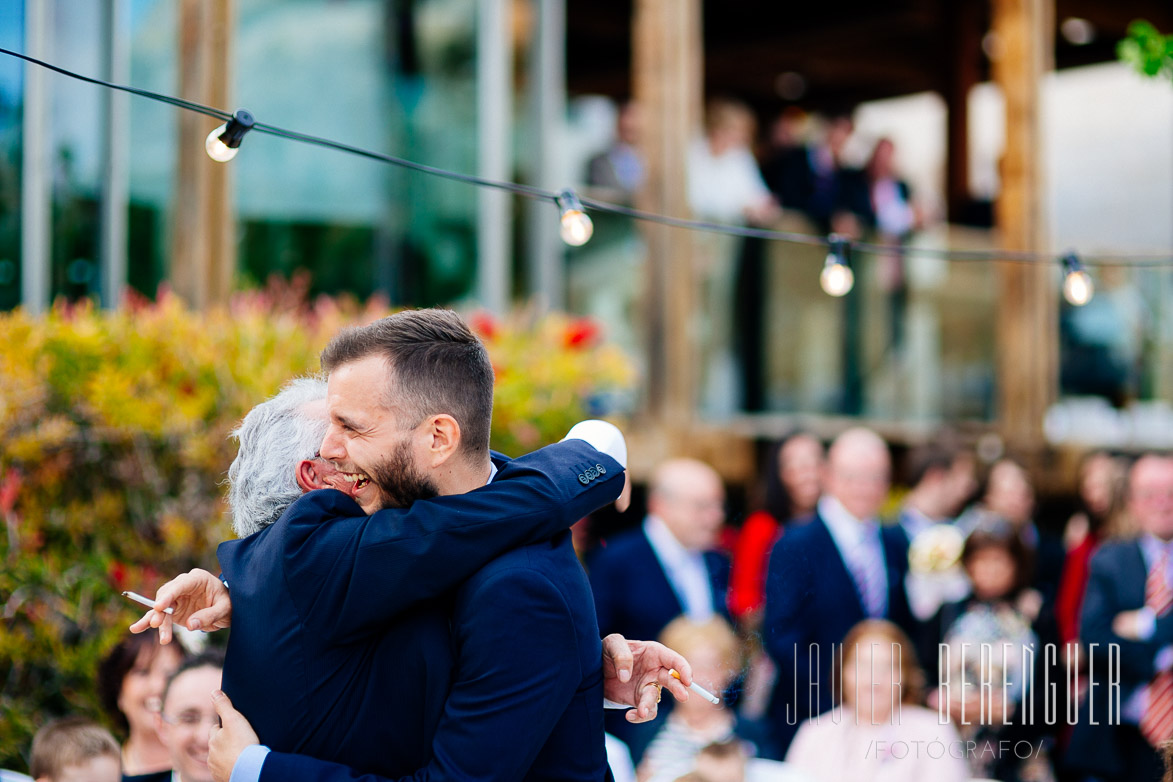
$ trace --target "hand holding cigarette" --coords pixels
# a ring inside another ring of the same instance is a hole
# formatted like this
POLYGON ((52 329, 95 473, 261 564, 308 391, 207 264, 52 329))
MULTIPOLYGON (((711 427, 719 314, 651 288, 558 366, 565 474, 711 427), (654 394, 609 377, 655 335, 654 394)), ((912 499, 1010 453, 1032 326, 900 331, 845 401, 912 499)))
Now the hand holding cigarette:
POLYGON ((230 626, 232 609, 227 587, 214 575, 207 571, 197 568, 164 584, 157 592, 154 601, 144 598, 152 608, 140 619, 129 627, 132 633, 139 633, 151 628, 158 628, 160 644, 168 644, 172 637, 172 621, 177 622, 191 630, 212 631, 230 626))
MULTIPOLYGON (((707 700, 714 705, 719 705, 720 701, 717 697, 699 685, 694 681, 689 685, 689 689, 707 700)), ((674 668, 668 672, 675 679, 679 680, 681 676, 674 668)))
POLYGON ((682 655, 657 642, 629 641, 619 634, 612 634, 603 639, 604 697, 610 701, 633 707, 626 714, 627 722, 640 723, 656 718, 658 711, 657 705, 661 688, 667 688, 679 702, 689 699, 688 687, 692 682, 691 666, 682 655), (673 677, 672 672, 680 672, 673 677))

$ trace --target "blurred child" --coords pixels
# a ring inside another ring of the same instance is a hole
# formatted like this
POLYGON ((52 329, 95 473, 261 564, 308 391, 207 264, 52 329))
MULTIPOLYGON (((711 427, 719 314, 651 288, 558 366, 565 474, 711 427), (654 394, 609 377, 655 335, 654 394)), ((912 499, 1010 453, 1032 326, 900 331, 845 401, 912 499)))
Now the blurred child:
POLYGON ((943 607, 938 620, 943 632, 941 669, 942 685, 940 697, 964 739, 978 742, 979 751, 969 755, 972 775, 978 777, 1006 780, 1047 780, 1053 778, 1040 743, 1042 736, 1034 726, 1043 722, 1038 715, 1023 714, 1024 706, 1039 693, 1028 686, 1046 660, 1037 625, 1047 639, 1054 640, 1053 622, 1041 615, 1042 597, 1029 586, 1029 555, 1015 527, 989 515, 969 534, 961 560, 974 588, 971 598, 943 607), (1037 748, 1029 753, 995 751, 1007 741, 1016 746, 1024 740, 1037 748))
MULTIPOLYGON (((638 778, 643 782, 651 780, 673 780, 695 769, 698 755, 704 747, 714 743, 723 743, 737 738, 735 716, 729 709, 711 704, 702 698, 694 696, 685 702, 676 704, 647 749, 638 769, 638 778)), ((740 669, 740 652, 736 636, 725 620, 716 616, 704 622, 695 622, 683 616, 671 621, 662 633, 660 641, 681 654, 690 662, 695 682, 714 693, 723 693, 729 686, 740 669)))
POLYGON ((36 734, 32 742, 30 772, 37 782, 119 782, 121 778, 120 748, 112 735, 105 729, 85 719, 74 717, 68 717, 46 724, 36 734))
POLYGON ((213 782, 208 762, 210 732, 220 722, 210 697, 221 685, 223 662, 223 653, 218 650, 209 650, 184 662, 167 683, 163 695, 161 709, 156 715, 156 728, 171 756, 173 771, 170 778, 174 782, 213 782))

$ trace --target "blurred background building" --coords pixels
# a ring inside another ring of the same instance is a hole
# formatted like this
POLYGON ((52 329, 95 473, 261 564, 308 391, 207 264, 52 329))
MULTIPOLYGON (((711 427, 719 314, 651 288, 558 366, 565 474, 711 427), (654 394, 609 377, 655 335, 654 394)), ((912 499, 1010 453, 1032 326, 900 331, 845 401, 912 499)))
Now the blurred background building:
POLYGON ((1173 436, 1173 269, 1092 268, 1097 295, 1082 309, 1062 302, 1060 267, 944 261, 917 248, 1077 249, 1083 253, 1173 253, 1173 88, 1116 62, 1116 45, 1134 17, 1173 30, 1173 8, 1156 0, 905 0, 893 3, 701 3, 697 0, 105 0, 16 0, 0 5, 0 44, 74 70, 231 109, 245 106, 262 121, 443 168, 582 192, 682 217, 703 208, 688 199, 689 147, 701 137, 704 102, 725 96, 748 108, 757 125, 748 138, 781 211, 753 215, 751 223, 821 235, 831 228, 880 242, 900 211, 874 208, 873 220, 836 225, 788 202, 787 184, 769 181, 769 165, 795 153, 816 156, 839 118, 850 120, 836 162, 876 181, 886 164, 910 208, 889 253, 854 256, 856 285, 845 298, 830 298, 818 287, 825 249, 777 242, 715 242, 708 236, 597 214, 594 240, 571 250, 559 242, 555 208, 271 137, 249 137, 235 161, 223 167, 204 157, 201 143, 215 121, 0 58, 0 307, 43 307, 57 297, 118 301, 127 287, 149 297, 165 282, 198 306, 215 304, 233 287, 308 270, 314 292, 384 295, 399 305, 453 304, 501 312, 518 302, 596 316, 644 372, 634 453, 647 465, 686 452, 707 459, 733 479, 751 474, 756 442, 801 426, 827 434, 860 417, 896 442, 913 443, 944 421, 1037 452, 1043 445, 1167 446, 1173 436))

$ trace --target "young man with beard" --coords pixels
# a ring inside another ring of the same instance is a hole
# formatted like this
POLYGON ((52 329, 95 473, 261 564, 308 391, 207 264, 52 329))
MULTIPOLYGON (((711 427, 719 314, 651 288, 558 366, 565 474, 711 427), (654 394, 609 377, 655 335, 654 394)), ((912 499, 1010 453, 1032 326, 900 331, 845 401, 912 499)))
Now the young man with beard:
MULTIPOLYGON (((418 592, 417 578, 433 584, 454 578, 448 563, 438 567, 430 548, 379 558, 378 524, 339 517, 336 493, 315 493, 297 502, 273 530, 223 546, 220 556, 237 605, 235 626, 253 639, 244 641, 247 679, 225 675, 225 686, 272 746, 348 761, 369 770, 400 774, 387 754, 386 735, 363 722, 391 722, 384 713, 372 720, 365 707, 395 712, 395 692, 383 689, 356 715, 328 697, 333 685, 347 686, 372 652, 366 638, 378 634, 385 617, 380 577, 418 592), (291 671, 300 676, 311 658, 320 684, 309 691, 279 677, 291 671), (284 563, 277 579, 255 577, 275 560, 284 563), (283 580, 280 600, 261 599, 273 580, 283 580), (273 635, 276 623, 278 644, 260 642, 260 634, 273 635), (255 676, 266 668, 278 681, 255 676)), ((597 629, 581 620, 593 617, 583 575, 571 552, 566 534, 512 554, 494 571, 483 571, 461 590, 453 622, 458 644, 457 682, 447 702, 430 776, 519 778, 529 768, 552 775, 597 778, 605 771, 601 733, 602 666, 597 629)), ((385 502, 407 503, 435 494, 455 494, 482 486, 498 467, 488 459, 485 400, 491 405, 492 371, 476 338, 450 313, 404 313, 339 338, 323 356, 331 376, 331 428, 321 452, 343 471, 356 501, 367 511, 385 502)), ((559 499, 573 501, 588 485, 619 474, 620 466, 582 444, 567 444, 572 456, 546 474, 527 466, 528 480, 513 483, 548 487, 573 476, 559 499)), ((501 464, 498 484, 466 494, 469 535, 476 531, 474 520, 500 509, 502 487, 523 461, 501 464)), ((265 778, 296 778, 306 760, 275 753, 264 761, 265 778)), ((509 500, 520 524, 534 513, 529 488, 509 500)), ((424 547, 435 531, 422 524, 415 529, 424 547)), ((468 547, 456 534, 445 545, 468 547)), ((404 518, 431 503, 420 502, 404 518)))

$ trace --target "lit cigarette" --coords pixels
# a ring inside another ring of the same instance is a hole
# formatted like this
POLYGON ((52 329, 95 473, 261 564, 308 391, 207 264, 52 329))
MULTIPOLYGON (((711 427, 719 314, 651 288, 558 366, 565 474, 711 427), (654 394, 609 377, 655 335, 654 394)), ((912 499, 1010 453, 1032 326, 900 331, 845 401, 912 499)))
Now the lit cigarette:
MULTIPOLYGON (((124 591, 121 594, 125 597, 150 608, 153 608, 155 601, 134 592, 124 591)), ((174 609, 170 607, 162 612, 169 615, 174 613, 174 609)))
MULTIPOLYGON (((689 689, 701 696, 714 705, 719 705, 720 701, 717 697, 699 685, 694 681, 689 687, 689 689)), ((669 674, 674 678, 680 680, 682 676, 674 669, 670 669, 669 674)))

